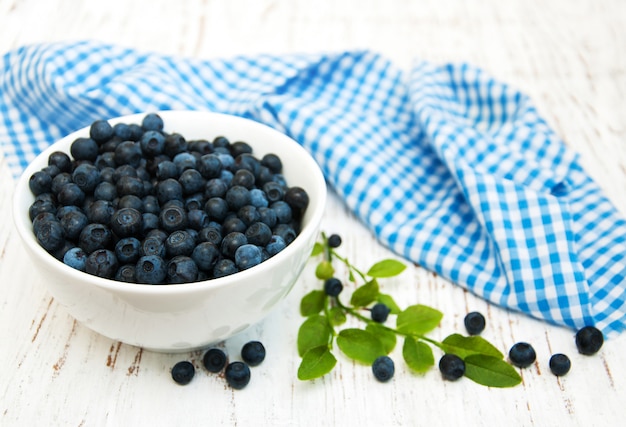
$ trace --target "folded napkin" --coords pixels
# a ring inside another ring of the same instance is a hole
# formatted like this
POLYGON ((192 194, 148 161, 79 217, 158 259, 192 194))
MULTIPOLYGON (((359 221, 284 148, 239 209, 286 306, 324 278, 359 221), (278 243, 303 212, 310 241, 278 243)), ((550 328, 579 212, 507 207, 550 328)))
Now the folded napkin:
POLYGON ((593 324, 610 337, 626 327, 626 222, 581 167, 577 158, 538 114, 531 101, 520 92, 487 76, 483 71, 467 64, 436 65, 418 61, 407 74, 382 57, 369 51, 279 56, 262 55, 202 60, 148 53, 95 42, 75 42, 26 46, 3 55, 0 67, 0 141, 10 168, 16 176, 37 153, 57 139, 98 119, 140 112, 170 109, 210 110, 244 116, 276 128, 300 142, 319 163, 330 185, 359 219, 371 229, 380 242, 398 254, 429 269, 496 304, 574 329, 593 324))

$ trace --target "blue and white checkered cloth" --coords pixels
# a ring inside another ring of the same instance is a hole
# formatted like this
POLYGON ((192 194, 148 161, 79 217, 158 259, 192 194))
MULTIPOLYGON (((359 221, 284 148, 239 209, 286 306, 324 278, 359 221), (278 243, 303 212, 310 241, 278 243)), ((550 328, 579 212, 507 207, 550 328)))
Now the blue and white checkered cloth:
POLYGON ((0 139, 6 160, 16 176, 41 150, 59 138, 96 120, 139 112, 173 109, 211 110, 248 117, 283 131, 301 143, 316 159, 333 189, 387 247, 494 303, 554 323, 576 329, 592 323, 609 336, 626 329, 626 222, 582 169, 576 156, 541 118, 528 97, 467 64, 437 65, 419 61, 407 74, 379 55, 367 51, 281 56, 262 55, 215 60, 201 60, 154 54, 93 42, 30 45, 4 54, 0 67, 0 139))

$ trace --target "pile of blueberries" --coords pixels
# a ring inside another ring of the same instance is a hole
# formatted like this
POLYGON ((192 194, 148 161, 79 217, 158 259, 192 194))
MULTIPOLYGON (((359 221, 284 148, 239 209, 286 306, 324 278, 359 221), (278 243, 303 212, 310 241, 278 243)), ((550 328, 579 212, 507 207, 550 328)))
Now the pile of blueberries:
POLYGON ((211 140, 186 140, 182 134, 165 132, 163 119, 156 113, 147 113, 140 124, 119 123, 112 126, 107 120, 97 120, 90 125, 89 137, 78 138, 71 143, 70 154, 58 151, 49 155, 48 166, 30 176, 29 186, 36 199, 28 210, 37 242, 55 257, 70 266, 93 275, 125 282, 152 284, 185 283, 222 277, 250 268, 279 253, 297 237, 309 200, 308 193, 302 188, 288 185, 282 172, 282 161, 276 154, 266 154, 261 159, 254 156, 251 145, 243 141, 231 141, 223 135, 211 140))
MULTIPOLYGON (((221 349, 216 347, 208 349, 205 353, 202 360, 203 365, 209 373, 217 374, 224 371, 224 377, 229 386, 238 390, 245 388, 249 384, 251 377, 251 372, 250 367, 254 367, 259 365, 265 360, 266 354, 266 350, 263 344, 259 341, 249 341, 241 348, 241 361, 233 361, 228 364, 228 358, 225 352, 221 349)), ((172 367, 171 372, 172 379, 179 385, 186 385, 190 383, 194 377, 196 372, 194 364, 186 359, 177 363, 172 367)))

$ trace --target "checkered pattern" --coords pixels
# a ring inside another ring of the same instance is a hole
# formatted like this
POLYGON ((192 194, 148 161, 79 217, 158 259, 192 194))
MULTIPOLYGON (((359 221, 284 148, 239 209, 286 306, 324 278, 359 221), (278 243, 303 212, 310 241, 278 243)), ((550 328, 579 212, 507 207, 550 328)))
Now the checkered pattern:
POLYGON ((581 168, 576 157, 540 117, 528 97, 467 64, 440 66, 418 61, 407 74, 383 58, 368 51, 329 54, 235 57, 224 60, 198 60, 146 53, 93 42, 29 45, 2 56, 0 79, 0 138, 5 157, 15 175, 40 151, 55 140, 98 119, 139 112, 172 109, 212 110, 248 117, 281 130, 300 142, 316 159, 333 189, 383 243, 404 257, 434 271, 494 303, 554 323, 575 329, 593 323, 609 336, 626 327, 626 222, 581 168))

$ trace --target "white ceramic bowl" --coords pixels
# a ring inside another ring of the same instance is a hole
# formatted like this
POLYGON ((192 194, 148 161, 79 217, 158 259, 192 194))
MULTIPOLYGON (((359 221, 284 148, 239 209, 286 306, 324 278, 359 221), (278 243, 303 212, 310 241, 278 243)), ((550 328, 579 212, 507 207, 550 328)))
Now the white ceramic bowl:
MULTIPOLYGON (((324 178, 316 162, 299 144, 287 136, 265 125, 239 117, 207 112, 173 111, 156 112, 163 118, 166 132, 178 132, 188 139, 210 139, 222 134, 232 141, 243 140, 250 144, 256 157, 272 151, 283 160, 283 173, 290 186, 300 186, 306 190, 310 199, 301 231, 297 238, 280 253, 256 266, 226 277, 193 283, 170 285, 149 285, 125 283, 93 276, 68 267, 48 254, 36 241, 29 218, 28 210, 34 199, 28 185, 29 176, 47 165, 48 157, 53 151, 69 152, 70 145, 77 137, 88 136, 89 129, 85 128, 69 135, 55 143, 37 157, 27 168, 18 182, 14 198, 13 214, 15 223, 28 254, 32 259, 31 265, 37 270, 52 296, 76 319, 89 328, 109 338, 150 350, 164 352, 178 352, 201 348, 228 338, 260 320, 287 295, 294 285, 310 254, 318 233, 326 202, 326 187, 324 178)), ((139 124, 144 115, 139 114, 108 120, 112 125, 118 122, 139 124)))

